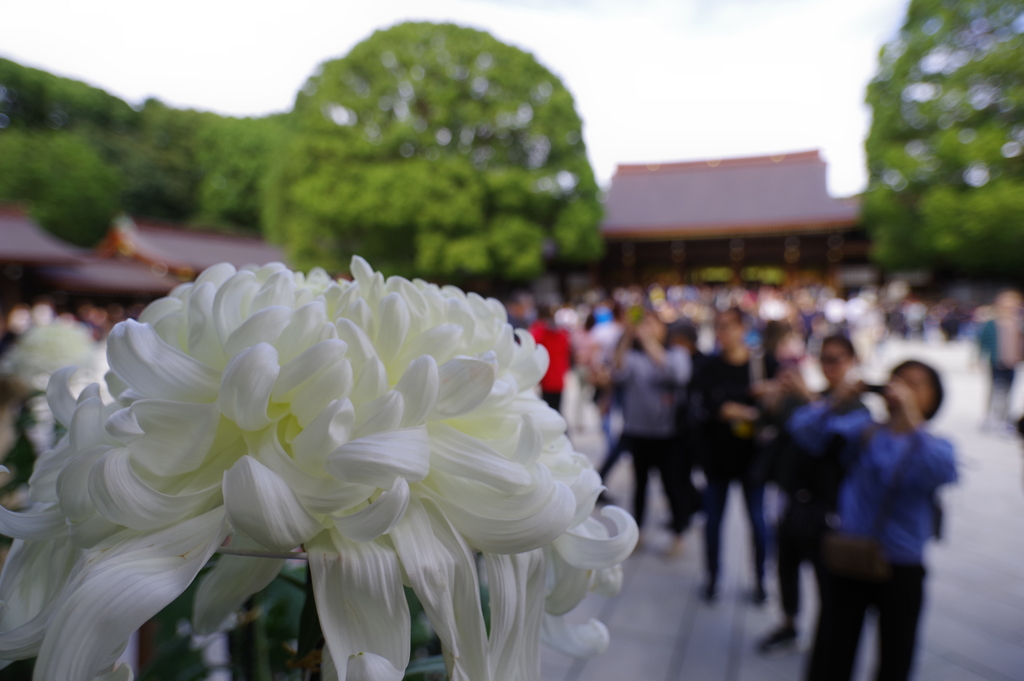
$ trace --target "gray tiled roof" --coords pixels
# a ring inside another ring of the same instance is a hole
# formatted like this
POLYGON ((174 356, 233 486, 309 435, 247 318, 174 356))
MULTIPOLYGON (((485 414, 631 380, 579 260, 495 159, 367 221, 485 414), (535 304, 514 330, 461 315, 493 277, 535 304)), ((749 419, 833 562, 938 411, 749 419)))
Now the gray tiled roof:
POLYGON ((619 165, 606 200, 606 217, 602 225, 604 236, 614 238, 675 238, 727 236, 733 234, 792 232, 849 227, 859 222, 858 201, 831 198, 826 189, 826 165, 816 150, 770 156, 664 164, 619 165))
POLYGON ((47 232, 41 227, 18 206, 14 204, 2 204, 0 208, 0 262, 26 264, 65 264, 78 262, 80 250, 47 232))

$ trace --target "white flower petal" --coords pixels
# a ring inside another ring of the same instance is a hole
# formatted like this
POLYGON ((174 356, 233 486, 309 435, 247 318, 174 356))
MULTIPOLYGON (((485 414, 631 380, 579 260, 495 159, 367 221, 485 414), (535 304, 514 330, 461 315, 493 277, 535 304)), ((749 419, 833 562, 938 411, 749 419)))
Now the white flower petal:
POLYGON ((291 307, 279 306, 273 306, 259 310, 249 317, 236 329, 231 333, 224 345, 225 353, 229 356, 233 356, 245 349, 260 343, 273 343, 287 326, 291 318, 292 312, 291 307))
POLYGON ((455 417, 478 407, 490 393, 494 385, 496 377, 495 367, 491 363, 466 357, 458 357, 447 362, 440 366, 439 371, 440 386, 438 399, 432 418, 443 419, 455 417))
POLYGON ((272 390, 280 372, 277 349, 266 343, 260 343, 239 353, 230 360, 224 370, 218 403, 220 409, 224 416, 233 421, 243 430, 249 431, 262 429, 271 423, 267 410, 272 390))
POLYGON ((166 315, 152 324, 155 331, 159 338, 172 347, 181 350, 187 347, 188 335, 188 321, 186 313, 182 312, 166 315))
POLYGON ((623 570, 620 564, 612 567, 593 571, 593 578, 591 588, 593 592, 605 597, 610 598, 617 596, 621 591, 623 583, 623 570))
MULTIPOLYGON (((232 615, 241 608, 247 599, 267 587, 280 572, 286 560, 225 554, 219 558, 214 568, 200 581, 194 597, 192 621, 196 634, 206 635, 232 628, 235 624, 232 615)), ((231 542, 231 548, 257 550, 264 548, 244 536, 236 535, 231 542)))
POLYGON ((389 293, 382 298, 378 310, 378 325, 375 345, 379 356, 383 362, 387 363, 396 357, 405 341, 409 330, 410 320, 409 310, 403 298, 397 293, 389 293))
POLYGON ((550 485, 540 510, 522 515, 505 516, 485 515, 488 511, 493 515, 497 509, 489 509, 481 505, 470 506, 455 498, 443 497, 424 487, 420 488, 424 496, 435 501, 452 523, 475 549, 493 553, 518 553, 535 549, 551 542, 565 531, 575 511, 575 500, 570 489, 560 482, 555 482, 550 485))
POLYGON ((111 396, 117 399, 129 388, 113 371, 108 370, 104 375, 104 381, 111 396))
POLYGON ((161 319, 170 314, 181 312, 184 308, 184 304, 182 300, 174 297, 165 297, 152 302, 148 305, 139 316, 138 320, 140 323, 154 325, 161 319))
MULTIPOLYGON (((115 412, 108 417, 104 425, 106 433, 122 444, 126 444, 143 436, 145 433, 140 426, 130 407, 126 407, 115 412)), ((177 404, 187 404, 185 403, 174 403, 177 404)))
POLYGON ((604 652, 609 645, 610 637, 607 627, 600 621, 592 618, 585 624, 572 624, 566 621, 563 617, 545 614, 542 629, 542 639, 545 644, 568 655, 579 658, 590 657, 604 652))
POLYGON ((423 355, 430 355, 435 359, 439 366, 447 362, 458 353, 460 341, 463 335, 462 327, 454 324, 443 324, 428 329, 407 342, 398 358, 390 363, 393 370, 401 373, 411 361, 423 355))
POLYGON ((295 295, 294 274, 285 268, 271 275, 261 287, 259 291, 254 297, 250 311, 255 312, 273 306, 282 306, 290 308, 294 306, 295 295))
POLYGON ((50 504, 37 504, 27 510, 16 512, 0 506, 0 534, 12 538, 35 541, 40 541, 57 538, 66 534, 66 526, 64 514, 58 506, 50 504))
POLYGON ((65 591, 60 605, 54 613, 39 653, 33 678, 69 681, 89 681, 113 662, 109 657, 124 646, 130 634, 184 591, 222 540, 226 532, 223 510, 219 509, 155 533, 122 532, 101 543, 84 555, 65 591))
POLYGON ((374 357, 367 360, 351 392, 350 397, 354 403, 361 403, 370 402, 378 398, 388 390, 388 374, 382 362, 378 358, 374 357))
POLYGON ((371 340, 361 328, 350 320, 342 317, 334 321, 338 337, 348 345, 349 351, 349 356, 354 364, 360 367, 369 359, 378 356, 371 340))
POLYGON ((361 438, 378 432, 397 429, 403 420, 404 408, 404 399, 402 393, 396 390, 390 390, 379 398, 367 404, 360 405, 356 412, 356 421, 353 432, 353 438, 361 438))
POLYGON ((355 255, 351 258, 349 271, 355 281, 365 288, 371 285, 374 275, 374 271, 368 262, 361 256, 355 255))
POLYGON ((602 516, 612 521, 617 533, 610 537, 607 527, 595 518, 588 518, 581 524, 569 530, 554 541, 555 548, 569 564, 582 569, 599 569, 611 567, 620 563, 632 553, 639 538, 639 531, 633 517, 623 509, 613 506, 605 506, 601 511, 602 516))
POLYGON ((361 653, 351 656, 348 661, 346 681, 401 681, 405 676, 405 670, 397 666, 385 657, 371 653, 361 653))
POLYGON ((574 609, 586 595, 590 587, 592 571, 578 568, 570 565, 555 551, 549 547, 544 548, 548 566, 548 586, 544 606, 545 612, 554 615, 562 615, 574 609))
POLYGON ((382 488, 389 487, 395 477, 402 477, 411 482, 422 480, 429 472, 430 451, 427 431, 424 426, 381 432, 349 442, 328 456, 325 467, 330 474, 339 480, 370 485, 382 488))
POLYGON ((57 422, 65 427, 70 427, 76 406, 76 402, 70 391, 68 384, 71 377, 76 371, 78 367, 70 366, 55 371, 50 377, 46 390, 46 399, 52 413, 57 422))
POLYGON ((321 329, 327 324, 326 305, 321 301, 313 301, 295 310, 288 325, 273 344, 280 354, 282 366, 310 347, 314 342, 321 329))
POLYGON ((344 318, 347 318, 364 331, 368 337, 373 338, 376 336, 375 329, 375 322, 371 307, 364 298, 357 298, 351 302, 347 309, 342 313, 344 318))
POLYGON ((491 624, 489 639, 492 670, 496 679, 540 679, 539 645, 541 624, 544 613, 545 566, 543 550, 513 555, 484 554, 487 569, 490 598, 491 624))
POLYGON ((127 446, 133 455, 133 460, 157 476, 170 476, 194 471, 200 466, 214 443, 220 418, 220 412, 216 404, 199 404, 146 399, 134 401, 130 409, 134 420, 145 434, 129 442, 127 446))
POLYGON ((427 430, 430 435, 432 469, 447 474, 477 480, 506 493, 512 493, 520 491, 532 484, 533 479, 527 469, 520 464, 508 459, 476 439, 442 423, 430 423, 427 430))
POLYGON ((108 451, 91 467, 89 474, 89 489, 90 497, 98 512, 113 523, 138 530, 150 530, 160 528, 188 517, 209 503, 219 496, 219 486, 190 494, 166 494, 153 488, 140 478, 131 465, 131 451, 125 447, 108 451))
POLYGON ((12 543, 0 575, 0 600, 3 604, 0 614, 0 659, 7 660, 22 659, 35 656, 42 641, 50 615, 56 606, 56 601, 79 555, 79 550, 64 537, 56 540, 25 542, 17 539, 12 543))
POLYGON ((220 373, 199 361, 172 347, 158 337, 153 327, 128 320, 116 325, 109 335, 107 342, 107 356, 110 367, 133 389, 146 396, 188 402, 208 403, 216 400, 220 383, 220 373))
POLYGON ((313 474, 323 474, 326 456, 350 440, 355 418, 355 413, 351 402, 347 399, 331 401, 291 442, 292 451, 296 462, 307 471, 313 474))
POLYGON ((516 449, 512 459, 525 466, 533 464, 541 454, 544 445, 542 433, 531 415, 525 414, 521 416, 522 424, 516 449))
POLYGON ((213 322, 217 333, 222 345, 226 346, 233 332, 241 326, 247 317, 249 306, 259 287, 255 274, 250 271, 243 270, 236 273, 224 282, 217 291, 213 306, 213 322))
POLYGON ((481 608, 475 559, 464 541, 435 507, 413 498, 402 519, 389 535, 393 541, 409 583, 423 606, 433 628, 440 638, 450 681, 488 681, 491 677, 487 639, 481 608))
POLYGON ((346 356, 349 347, 343 340, 329 339, 317 343, 284 365, 271 394, 271 400, 276 403, 290 402, 290 410, 299 420, 301 426, 306 427, 332 401, 345 399, 352 390, 352 367, 346 356))
MULTIPOLYGON (((235 268, 231 263, 223 262, 211 266, 202 271, 196 279, 194 283, 196 288, 207 283, 215 288, 220 287, 232 277, 236 272, 235 268)), ((193 296, 195 294, 193 289, 193 296)))
POLYGON ((110 446, 97 446, 77 453, 63 468, 57 477, 56 488, 61 510, 71 522, 80 522, 89 519, 96 511, 90 497, 88 487, 88 479, 89 471, 96 461, 104 454, 110 450, 110 446))
POLYGON ((67 531, 71 543, 78 548, 89 549, 124 529, 124 528, 111 522, 98 513, 94 512, 82 521, 68 521, 67 531))
POLYGON ((188 330, 188 354, 214 369, 222 369, 226 360, 221 340, 217 332, 213 317, 213 308, 216 291, 214 284, 209 281, 194 287, 187 306, 188 330))
POLYGON ((409 484, 404 478, 398 477, 394 481, 389 491, 383 492, 378 499, 365 508, 351 515, 335 517, 334 521, 337 531, 350 540, 356 542, 370 541, 389 532, 402 517, 407 509, 410 497, 409 484))
POLYGON ((294 492, 280 476, 251 456, 245 455, 224 474, 223 487, 224 503, 228 519, 234 528, 263 546, 276 551, 288 551, 308 540, 320 532, 324 527, 304 507, 294 492))
POLYGON ((351 657, 369 654, 385 658, 391 665, 368 664, 357 660, 355 672, 367 681, 400 681, 410 657, 410 618, 401 578, 401 571, 395 551, 375 542, 355 543, 333 532, 325 532, 309 543, 307 550, 318 614, 326 645, 338 670, 340 681, 345 681, 352 664, 351 657))
POLYGON ((104 405, 99 397, 92 397, 78 403, 68 428, 68 433, 71 447, 73 451, 80 451, 103 444, 114 444, 106 432, 104 426, 106 420, 104 405))
POLYGON ((400 427, 408 427, 422 425, 426 420, 428 415, 434 408, 437 398, 439 387, 439 374, 436 362, 430 355, 424 355, 412 361, 407 368, 394 389, 403 395, 404 411, 400 427))
POLYGON ((283 478, 311 513, 330 514, 346 510, 364 502, 375 492, 376 486, 354 484, 328 477, 320 477, 311 475, 299 467, 295 460, 281 447, 276 430, 268 429, 261 438, 257 456, 258 460, 283 478))

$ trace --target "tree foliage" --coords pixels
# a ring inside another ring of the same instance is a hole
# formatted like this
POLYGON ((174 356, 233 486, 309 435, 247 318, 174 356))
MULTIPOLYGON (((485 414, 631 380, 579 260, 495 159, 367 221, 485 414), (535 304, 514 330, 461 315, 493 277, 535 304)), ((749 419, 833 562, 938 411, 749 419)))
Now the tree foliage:
POLYGON ((877 259, 889 268, 930 266, 973 274, 994 275, 1019 274, 1024 263, 1024 38, 1024 2, 1001 0, 912 0, 903 30, 881 52, 879 71, 868 90, 867 101, 873 110, 873 122, 866 146, 869 168, 869 186, 864 198, 865 221, 873 233, 877 259))
POLYGON ((90 85, 0 59, 0 200, 29 201, 35 218, 52 232, 78 245, 91 246, 101 237, 118 209, 138 215, 254 231, 260 228, 261 185, 284 130, 284 115, 239 119, 203 112, 175 109, 150 98, 137 111, 122 100, 90 85))
POLYGON ((566 261, 588 261, 600 255, 602 246, 597 227, 602 212, 572 98, 561 82, 530 55, 482 32, 449 24, 405 23, 374 34, 343 58, 324 63, 302 88, 292 113, 293 136, 267 183, 266 226, 269 236, 286 245, 293 262, 301 267, 317 264, 342 270, 355 252, 389 272, 450 278, 483 275, 522 279, 541 273, 546 256, 566 261))

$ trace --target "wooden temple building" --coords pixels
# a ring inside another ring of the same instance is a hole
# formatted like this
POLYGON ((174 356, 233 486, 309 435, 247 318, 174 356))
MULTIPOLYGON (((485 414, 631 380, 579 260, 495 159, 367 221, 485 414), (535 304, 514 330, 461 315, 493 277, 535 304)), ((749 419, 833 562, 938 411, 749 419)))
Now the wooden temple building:
POLYGON ((205 268, 220 262, 229 262, 237 266, 285 260, 282 250, 257 237, 197 229, 176 224, 122 216, 112 225, 103 241, 94 249, 80 248, 64 242, 47 232, 33 220, 22 205, 0 202, 0 314, 5 314, 13 305, 29 303, 43 295, 60 309, 73 309, 77 303, 86 300, 99 304, 117 303, 125 306, 147 302, 167 294, 180 283, 191 280, 205 268))
POLYGON ((789 284, 820 282, 844 288, 878 283, 878 271, 868 260, 870 243, 861 226, 858 200, 831 198, 826 189, 826 165, 817 150, 777 155, 658 164, 618 165, 606 201, 606 217, 601 227, 607 248, 597 276, 605 286, 688 283, 789 284))

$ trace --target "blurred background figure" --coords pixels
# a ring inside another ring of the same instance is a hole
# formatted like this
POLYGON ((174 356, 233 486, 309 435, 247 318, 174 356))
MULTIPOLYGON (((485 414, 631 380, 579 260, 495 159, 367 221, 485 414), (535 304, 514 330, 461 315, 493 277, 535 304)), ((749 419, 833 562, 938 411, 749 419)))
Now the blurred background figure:
POLYGON ((548 369, 540 384, 543 398, 553 410, 560 411, 566 376, 572 365, 570 333, 557 325, 553 307, 549 305, 541 305, 538 309, 538 319, 528 328, 531 334, 539 345, 543 346, 548 351, 549 359, 548 369))
MULTIPOLYGON (((785 497, 785 507, 780 519, 776 535, 776 555, 779 589, 784 622, 759 642, 758 648, 763 654, 795 646, 798 637, 797 620, 801 608, 800 585, 800 567, 805 562, 810 563, 814 569, 818 591, 819 612, 826 610, 830 601, 827 576, 822 573, 821 539, 829 527, 828 520, 834 513, 844 470, 837 447, 833 446, 823 453, 812 455, 801 447, 784 431, 778 444, 774 480, 785 497)), ((796 409, 821 397, 827 399, 840 387, 858 364, 853 345, 845 336, 833 335, 823 340, 819 359, 822 373, 827 383, 825 390, 820 396, 812 393, 798 371, 787 369, 781 370, 778 381, 789 402, 783 421, 796 409)), ((867 409, 858 397, 841 406, 843 413, 855 409, 867 409)))
POLYGON ((682 533, 688 521, 688 514, 678 482, 676 416, 677 393, 686 387, 690 380, 692 368, 689 354, 679 346, 668 344, 668 333, 666 327, 653 312, 647 312, 639 322, 626 326, 614 355, 613 376, 616 384, 622 387, 624 447, 632 454, 635 475, 634 516, 643 536, 643 524, 646 508, 648 479, 651 469, 658 469, 671 508, 673 540, 666 552, 669 556, 679 555, 683 547, 682 533))
POLYGON ((866 611, 871 607, 878 612, 879 656, 876 680, 903 681, 911 674, 924 592, 923 547, 937 531, 935 493, 939 487, 957 481, 953 444, 925 431, 924 426, 937 412, 943 401, 943 387, 937 371, 922 362, 909 360, 896 367, 883 391, 890 418, 877 426, 868 411, 852 406, 867 386, 842 382, 834 387, 829 396, 797 411, 789 422, 794 442, 812 454, 825 455, 838 439, 841 443, 841 456, 847 470, 838 501, 839 537, 856 538, 859 547, 878 552, 877 570, 868 570, 856 560, 864 553, 838 552, 826 543, 822 557, 825 562, 829 596, 828 606, 821 613, 812 656, 818 663, 809 668, 808 681, 848 681, 852 676, 866 611))
POLYGON ((702 454, 702 465, 707 482, 704 494, 706 578, 703 594, 706 601, 713 601, 717 595, 721 530, 729 489, 734 481, 741 485, 751 528, 754 548, 754 584, 752 599, 757 604, 763 604, 767 597, 764 587, 767 534, 764 515, 764 482, 753 478, 752 467, 759 446, 755 437, 756 424, 762 415, 752 387, 758 382, 775 376, 777 364, 773 356, 752 353, 746 342, 747 328, 743 314, 739 308, 729 308, 715 317, 715 329, 719 352, 708 360, 700 374, 698 388, 702 413, 704 450, 702 454))
POLYGON ((983 429, 1013 433, 1016 427, 1010 421, 1010 398, 1017 366, 1024 358, 1024 333, 1021 320, 1021 294, 1014 290, 1006 290, 997 295, 994 305, 994 318, 990 319, 982 326, 978 336, 979 353, 983 361, 987 361, 990 370, 991 382, 987 414, 982 424, 983 429))

